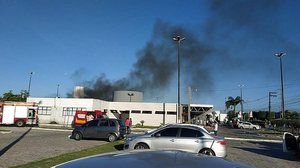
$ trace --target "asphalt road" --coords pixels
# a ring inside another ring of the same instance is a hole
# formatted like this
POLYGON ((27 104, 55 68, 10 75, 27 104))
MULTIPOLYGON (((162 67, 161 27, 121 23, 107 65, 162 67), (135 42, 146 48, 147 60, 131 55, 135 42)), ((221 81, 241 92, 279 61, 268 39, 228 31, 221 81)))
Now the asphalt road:
POLYGON ((227 155, 226 159, 239 162, 250 165, 260 168, 300 168, 300 156, 288 153, 284 153, 282 150, 282 136, 275 136, 263 134, 260 134, 259 131, 254 130, 250 130, 232 129, 233 128, 222 126, 224 127, 220 127, 220 136, 224 136, 226 140, 227 144, 227 155))
POLYGON ((24 127, 20 128, 14 127, 0 127, 0 130, 11 130, 11 133, 0 133, 0 167, 4 168, 27 163, 33 161, 35 161, 67 153, 97 146, 108 142, 105 141, 91 140, 76 141, 68 138, 71 133, 71 130, 49 130, 36 128, 24 127))
MULTIPOLYGON (((55 156, 74 151, 78 151, 83 149, 92 147, 107 143, 106 141, 96 140, 86 140, 78 141, 67 139, 71 132, 68 130, 50 130, 26 127, 21 128, 13 127, 0 127, 0 130, 10 130, 12 132, 0 133, 0 167, 8 167, 27 163, 28 162, 39 160, 55 156)), ((226 159, 240 162, 261 168, 286 168, 284 167, 293 168, 300 167, 300 156, 297 156, 282 152, 282 145, 280 141, 260 141, 261 135, 257 134, 256 132, 233 129, 221 126, 219 132, 220 135, 227 138, 227 155, 226 159), (256 136, 258 141, 250 141, 245 139, 249 139, 250 134, 252 138, 256 136), (241 138, 236 140, 229 139, 239 137, 241 138)))

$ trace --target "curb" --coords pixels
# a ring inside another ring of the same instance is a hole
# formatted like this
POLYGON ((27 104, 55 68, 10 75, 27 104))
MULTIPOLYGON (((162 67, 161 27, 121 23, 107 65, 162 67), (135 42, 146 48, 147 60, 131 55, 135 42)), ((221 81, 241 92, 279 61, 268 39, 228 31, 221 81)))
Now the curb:
POLYGON ((277 140, 263 139, 256 139, 242 138, 234 138, 226 137, 223 139, 228 140, 244 141, 259 142, 267 142, 278 143, 282 143, 282 140, 277 140))

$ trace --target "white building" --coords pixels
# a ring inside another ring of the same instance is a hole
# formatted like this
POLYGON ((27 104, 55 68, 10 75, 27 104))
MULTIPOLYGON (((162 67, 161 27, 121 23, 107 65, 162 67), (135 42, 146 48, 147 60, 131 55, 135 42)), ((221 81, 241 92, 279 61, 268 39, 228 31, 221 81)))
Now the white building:
MULTIPOLYGON (((51 123, 53 122, 67 126, 71 125, 76 110, 100 110, 106 112, 110 118, 118 118, 124 120, 127 118, 132 118, 133 125, 141 124, 141 121, 144 121, 144 125, 151 126, 158 126, 162 124, 171 123, 177 123, 177 103, 158 103, 136 102, 110 102, 96 99, 80 98, 39 98, 29 97, 26 102, 34 102, 39 104, 38 110, 40 123, 51 123)), ((209 105, 193 104, 191 107, 191 114, 192 118, 198 117, 208 111, 212 111, 213 105, 209 105)), ((183 109, 188 109, 184 107, 188 105, 184 105, 183 109)), ((187 112, 183 112, 183 114, 187 114, 187 112)))

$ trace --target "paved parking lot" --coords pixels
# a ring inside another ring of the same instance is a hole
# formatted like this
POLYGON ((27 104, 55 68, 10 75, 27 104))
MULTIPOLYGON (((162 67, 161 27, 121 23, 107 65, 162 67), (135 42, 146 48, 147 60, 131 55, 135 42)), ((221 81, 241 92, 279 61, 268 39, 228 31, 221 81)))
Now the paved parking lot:
MULTIPOLYGON (((28 162, 42 159, 66 153, 96 146, 106 143, 106 141, 92 140, 87 140, 77 141, 68 139, 68 135, 70 135, 70 130, 47 130, 35 128, 31 129, 27 127, 20 128, 14 127, 0 127, 0 131, 4 129, 11 130, 11 133, 0 133, 0 168, 23 164, 28 162)), ((231 140, 227 139, 227 159, 252 165, 256 167, 265 168, 273 167, 276 168, 281 168, 285 167, 294 168, 299 167, 300 163, 300 157, 285 153, 282 152, 282 144, 277 142, 251 141, 247 141, 242 139, 238 140, 231 140)), ((228 127, 220 127, 220 135, 228 138, 233 137, 240 136, 241 130, 226 128, 228 127)))
POLYGON ((42 159, 60 155, 66 153, 74 151, 78 151, 86 148, 90 148, 96 146, 106 143, 106 141, 92 140, 77 141, 67 138, 71 134, 71 130, 54 130, 56 131, 35 128, 25 127, 20 128, 14 127, 0 127, 0 130, 11 130, 11 133, 0 133, 0 166, 1 168, 23 164, 28 162, 42 159))

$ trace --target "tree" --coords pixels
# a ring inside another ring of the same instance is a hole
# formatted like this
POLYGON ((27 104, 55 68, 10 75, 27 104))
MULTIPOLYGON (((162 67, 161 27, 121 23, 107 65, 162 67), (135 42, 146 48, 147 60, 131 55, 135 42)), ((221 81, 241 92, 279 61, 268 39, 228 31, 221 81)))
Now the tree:
POLYGON ((300 119, 300 114, 298 112, 292 111, 287 110, 285 113, 285 118, 288 119, 300 119))
POLYGON ((240 102, 241 104, 242 100, 240 96, 238 96, 234 99, 233 97, 228 97, 228 99, 225 103, 227 109, 231 108, 232 107, 233 107, 233 111, 235 114, 236 108, 236 107, 240 102))
POLYGON ((26 101, 26 99, 28 96, 28 92, 25 90, 21 90, 20 94, 14 94, 12 90, 10 90, 2 95, 4 96, 0 98, 2 99, 1 100, 2 102, 7 101, 15 101, 19 102, 26 101))

